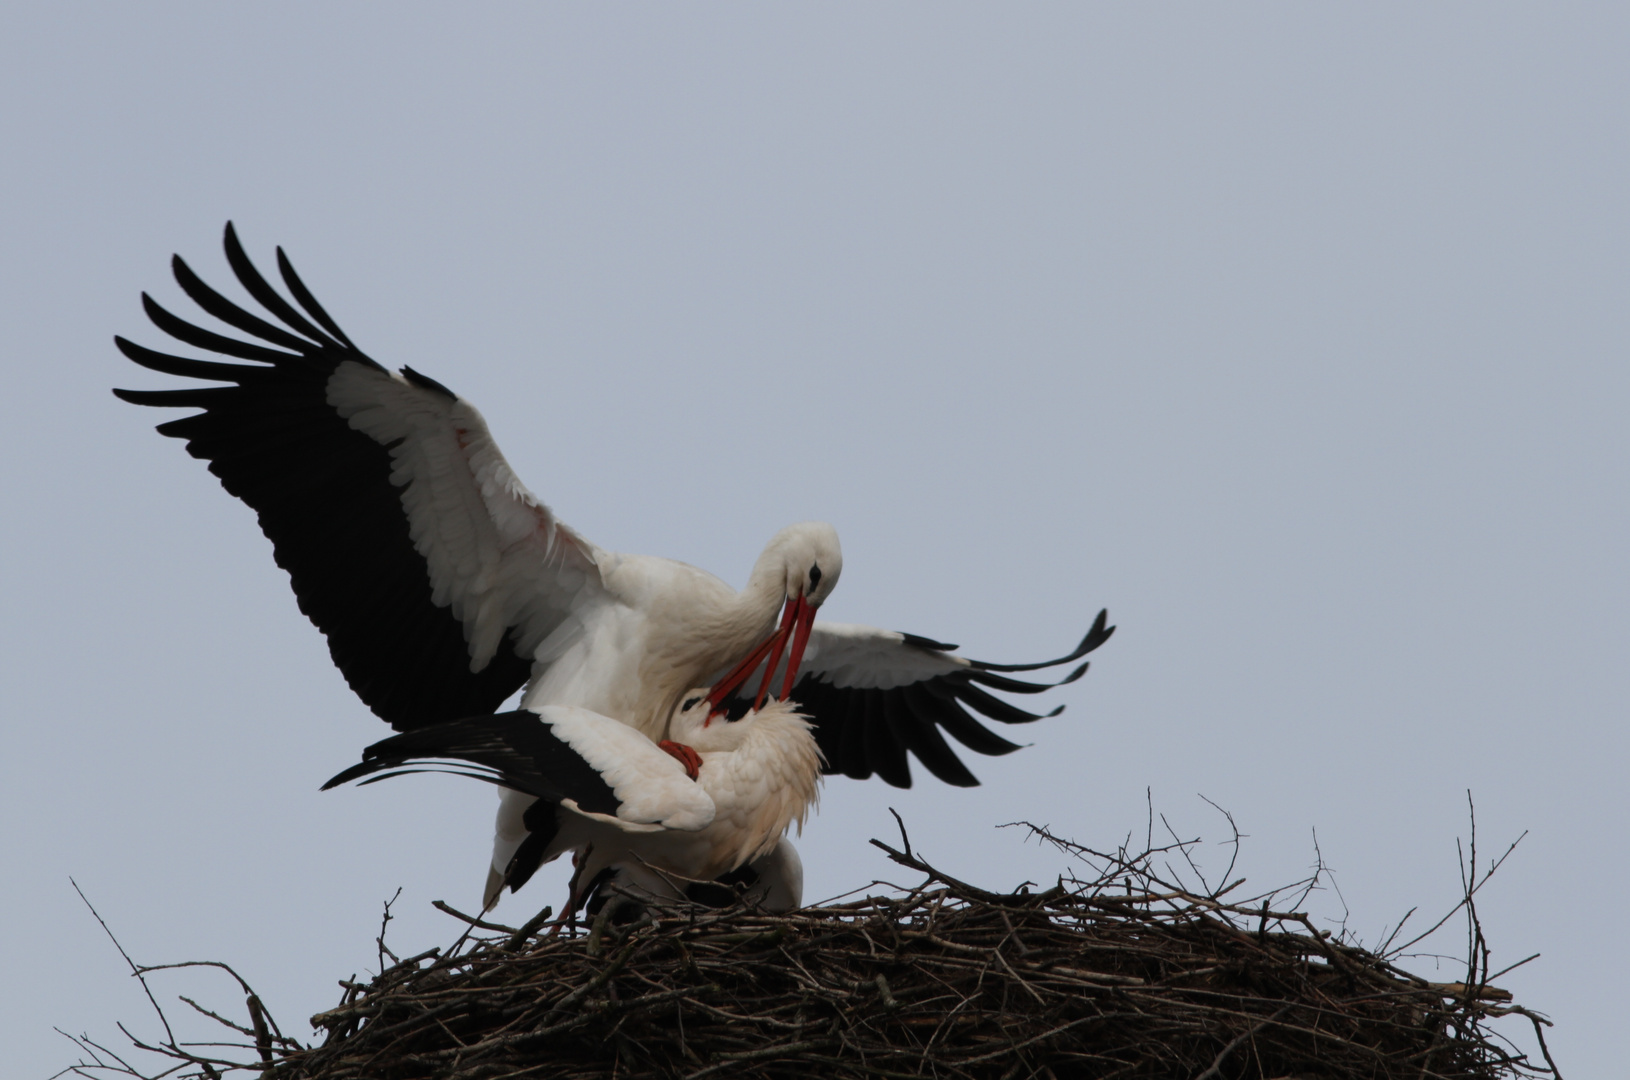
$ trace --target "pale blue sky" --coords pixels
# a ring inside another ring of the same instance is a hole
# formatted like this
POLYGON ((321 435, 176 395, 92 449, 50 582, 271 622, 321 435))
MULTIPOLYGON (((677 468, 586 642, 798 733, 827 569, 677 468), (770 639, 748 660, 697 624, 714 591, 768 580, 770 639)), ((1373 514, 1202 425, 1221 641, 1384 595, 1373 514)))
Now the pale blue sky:
MULTIPOLYGON (((383 362, 421 369, 480 405, 518 473, 568 521, 605 547, 681 557, 740 585, 765 540, 787 522, 822 517, 843 535, 846 571, 829 615, 926 634, 995 661, 1056 656, 1106 604, 1121 630, 1017 755, 971 761, 982 789, 833 781, 802 847, 814 897, 893 875, 864 839, 891 834, 894 805, 928 858, 991 887, 1052 878, 1063 864, 994 825, 1026 817, 1099 847, 1143 828, 1146 791, 1183 831, 1224 839, 1213 798, 1249 833, 1241 867, 1262 888, 1303 875, 1316 829, 1360 935, 1373 942, 1410 906, 1436 915, 1459 895, 1455 845, 1473 789, 1485 851, 1531 832, 1482 900, 1496 964, 1545 955, 1501 982, 1558 1021, 1550 1042, 1565 1073, 1604 1076, 1619 1060, 1626 947, 1598 921, 1626 891, 1627 531, 1628 16, 1614 5, 503 5, 13 5, 0 12, 0 304, 4 304, 0 549, 8 590, 0 664, 8 741, 0 766, 0 1052, 8 1076, 46 1077, 74 1057, 52 1025, 115 1040, 117 1019, 152 1028, 144 1001, 68 885, 72 874, 140 961, 220 958, 239 968, 292 1033, 371 963, 381 902, 403 885, 391 940, 413 953, 454 935, 428 902, 477 903, 494 801, 485 787, 438 776, 319 794, 318 785, 387 731, 347 691, 245 508, 109 386, 165 386, 115 353, 113 333, 158 345, 137 294, 188 310, 166 267, 176 251, 212 282, 227 277, 218 234, 228 217, 263 264, 280 243, 352 338, 383 362)), ((517 922, 562 891, 551 872, 498 910, 517 922)), ((231 986, 189 976, 156 986, 237 1008, 231 986)))

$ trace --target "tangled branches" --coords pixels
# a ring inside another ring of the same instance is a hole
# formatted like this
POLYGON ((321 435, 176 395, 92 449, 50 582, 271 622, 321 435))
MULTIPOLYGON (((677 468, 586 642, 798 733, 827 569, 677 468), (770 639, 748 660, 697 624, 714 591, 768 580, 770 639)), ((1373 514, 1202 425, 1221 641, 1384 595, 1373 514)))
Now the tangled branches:
MULTIPOLYGON (((145 1044, 177 1068, 213 1080, 236 1068, 268 1080, 455 1078, 755 1077, 1190 1077, 1518 1078, 1557 1075, 1490 1032, 1489 1019, 1514 1014, 1545 1024, 1490 984, 1472 899, 1483 880, 1473 861, 1464 902, 1473 928, 1471 963, 1462 983, 1432 983, 1403 971, 1391 959, 1320 931, 1296 905, 1313 883, 1240 901, 1224 899, 1239 884, 1193 889, 1157 861, 1185 856, 1187 844, 1100 854, 1026 825, 1093 871, 1038 892, 992 893, 944 875, 914 854, 902 831, 901 849, 875 841, 895 862, 926 877, 914 890, 776 915, 745 909, 658 908, 623 927, 599 918, 586 936, 539 936, 541 918, 518 930, 476 920, 456 946, 393 962, 369 983, 348 983, 340 1005, 311 1019, 325 1037, 311 1048, 281 1037, 251 994, 251 1024, 228 1024, 242 1039, 237 1057, 219 1045, 145 1044)), ((82 1041, 81 1075, 143 1075, 102 1047, 82 1041)))

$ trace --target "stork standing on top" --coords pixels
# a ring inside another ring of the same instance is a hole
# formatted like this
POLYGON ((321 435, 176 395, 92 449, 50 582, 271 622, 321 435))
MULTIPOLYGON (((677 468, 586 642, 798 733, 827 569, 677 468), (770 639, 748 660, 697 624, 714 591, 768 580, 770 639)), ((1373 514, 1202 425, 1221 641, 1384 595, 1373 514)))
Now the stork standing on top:
MULTIPOLYGON (((814 622, 843 569, 836 531, 820 522, 789 526, 771 539, 740 592, 704 571, 673 560, 606 551, 566 525, 515 476, 474 406, 411 367, 392 373, 360 350, 320 305, 279 248, 276 262, 292 303, 259 273, 228 223, 223 244, 232 272, 269 321, 208 287, 177 255, 171 263, 178 285, 200 308, 238 334, 222 333, 181 319, 143 293, 144 308, 156 327, 186 345, 248 363, 230 363, 161 353, 119 337, 119 350, 142 367, 206 383, 165 390, 115 390, 128 403, 202 410, 161 425, 255 511, 303 611, 326 636, 333 659, 358 697, 399 732, 491 712, 524 685, 523 706, 576 705, 629 724, 657 741, 687 689, 706 684, 710 708, 738 713, 771 697, 799 701, 831 772, 909 786, 908 752, 951 785, 977 784, 940 732, 981 754, 1005 754, 1018 748, 968 713, 1009 725, 1042 718, 989 692, 1033 694, 1081 677, 1085 662, 1054 684, 1024 681, 1009 674, 1078 662, 1113 633, 1102 611, 1076 649, 1054 660, 1009 666, 970 660, 932 639, 868 627, 814 622)), ((500 815, 523 813, 532 796, 507 796, 500 815)))

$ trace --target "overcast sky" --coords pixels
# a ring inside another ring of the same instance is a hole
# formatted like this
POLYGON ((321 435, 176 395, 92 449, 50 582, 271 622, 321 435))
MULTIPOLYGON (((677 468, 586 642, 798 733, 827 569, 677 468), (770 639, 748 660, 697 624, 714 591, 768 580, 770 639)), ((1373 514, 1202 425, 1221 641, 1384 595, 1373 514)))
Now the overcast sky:
MULTIPOLYGON (((437 775, 319 794, 318 785, 388 731, 347 691, 247 510, 111 388, 171 385, 118 355, 112 334, 162 346, 137 297, 193 311, 167 274, 172 251, 221 285, 220 227, 230 218, 263 266, 280 243, 348 334, 383 363, 415 366, 479 405, 517 472, 565 519, 604 547, 682 558, 740 585, 766 539, 793 520, 828 519, 843 536, 846 574, 826 613, 954 642, 990 661, 1035 660, 1067 650, 1104 605, 1121 630, 1011 757, 971 760, 981 789, 834 780, 801 844, 813 899, 897 875, 864 840, 892 835, 895 806, 930 860, 993 889, 1068 869, 1000 823, 1029 818, 1100 848, 1144 829, 1147 793, 1216 871, 1226 864, 1224 806, 1248 835, 1240 863, 1255 890, 1301 878, 1321 849, 1361 938, 1374 944, 1411 906, 1434 918, 1454 903, 1471 789, 1483 855, 1529 832, 1480 904, 1497 966, 1544 954, 1499 982, 1557 1021, 1550 1043, 1565 1074, 1604 1075, 1621 1062, 1626 944, 1608 916, 1630 887, 1625 848, 1629 575, 1627 14, 1621 5, 1416 4, 1302 5, 65 5, 0 9, 0 302, 3 306, 4 755, 0 757, 0 1053, 8 1076, 45 1078, 75 1057, 54 1026, 116 1042, 115 1020, 154 1033, 146 1002, 68 884, 72 874, 138 961, 227 960, 252 982, 291 1035, 338 998, 335 980, 371 969, 381 903, 403 887, 390 940, 408 953, 451 941, 458 928, 429 902, 478 905, 495 799, 484 786, 437 775)), ((563 897, 563 874, 549 871, 497 911, 512 923, 563 897)), ((237 1014, 229 982, 191 973, 155 984, 237 1014)), ((1343 903, 1330 891, 1311 898, 1320 919, 1340 920, 1343 903)))

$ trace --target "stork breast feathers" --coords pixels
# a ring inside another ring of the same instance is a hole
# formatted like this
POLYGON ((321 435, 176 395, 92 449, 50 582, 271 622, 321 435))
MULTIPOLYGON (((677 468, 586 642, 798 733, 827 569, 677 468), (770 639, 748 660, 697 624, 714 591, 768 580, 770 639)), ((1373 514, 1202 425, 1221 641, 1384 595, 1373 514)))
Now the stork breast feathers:
POLYGON ((725 753, 704 753, 702 778, 718 805, 718 816, 734 827, 721 832, 720 841, 735 844, 733 854, 726 860, 732 868, 769 852, 793 823, 800 828, 817 804, 823 760, 807 718, 797 712, 796 702, 771 702, 749 721, 753 730, 737 750, 725 753))

